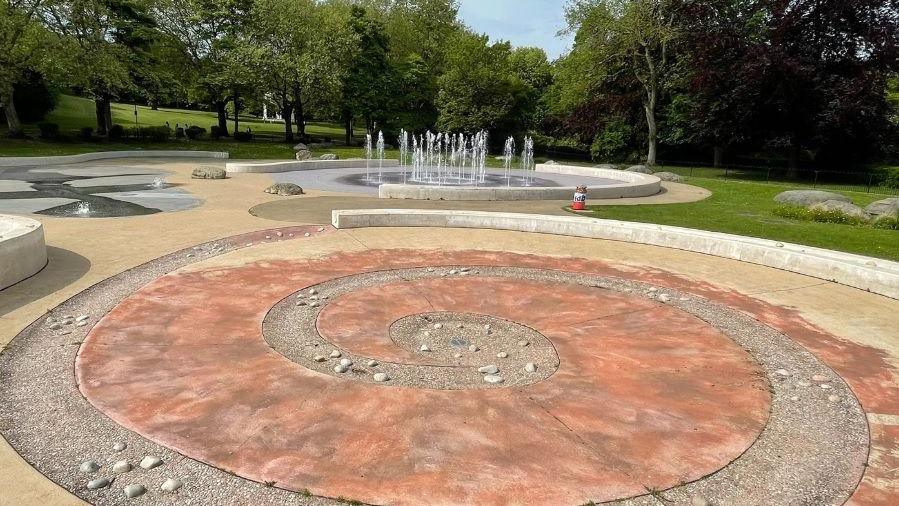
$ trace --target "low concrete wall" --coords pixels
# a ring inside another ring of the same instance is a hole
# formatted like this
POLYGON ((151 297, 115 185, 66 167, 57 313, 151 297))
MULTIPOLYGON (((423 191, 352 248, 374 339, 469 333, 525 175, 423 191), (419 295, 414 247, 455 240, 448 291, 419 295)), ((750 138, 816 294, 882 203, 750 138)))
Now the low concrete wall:
POLYGON ((542 233, 620 241, 665 247, 712 255, 767 266, 839 283, 899 300, 899 263, 858 255, 762 239, 669 226, 575 217, 465 211, 419 210, 334 210, 332 216, 333 225, 337 228, 382 227, 417 227, 479 228, 542 233))
MULTIPOLYGON (((394 184, 384 184, 379 187, 379 198, 429 200, 464 201, 505 201, 528 200, 572 200, 575 188, 571 187, 470 187, 394 184)), ((597 186, 588 186, 588 199, 612 199, 630 197, 642 197, 654 195, 661 191, 661 180, 656 176, 615 170, 574 166, 537 164, 535 172, 575 175, 618 180, 622 183, 597 186)))
POLYGON ((226 159, 230 156, 227 152, 193 151, 178 150, 139 150, 135 151, 116 151, 87 153, 75 155, 31 157, 0 157, 0 167, 41 166, 67 164, 100 160, 105 159, 128 158, 203 158, 226 159))
MULTIPOLYGON (((357 169, 365 169, 367 161, 363 159, 333 160, 325 160, 312 159, 301 161, 290 161, 259 163, 249 162, 230 162, 225 165, 228 173, 274 173, 307 170, 348 168, 357 169)), ((385 159, 382 166, 387 168, 399 166, 399 161, 395 159, 385 159)), ((372 160, 370 167, 377 169, 378 163, 372 160)))
POLYGON ((0 290, 29 277, 43 269, 47 262, 47 255, 42 224, 35 220, 18 216, 0 215, 0 290))

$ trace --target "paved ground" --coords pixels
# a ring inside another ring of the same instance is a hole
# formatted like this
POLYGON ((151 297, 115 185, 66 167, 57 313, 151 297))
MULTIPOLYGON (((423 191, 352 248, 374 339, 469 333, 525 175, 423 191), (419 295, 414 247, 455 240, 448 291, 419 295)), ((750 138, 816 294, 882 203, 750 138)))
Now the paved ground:
MULTIPOLYGON (((581 271, 645 283, 723 304, 753 316, 760 323, 786 334, 845 379, 864 410, 870 431, 870 454, 865 475, 851 502, 859 504, 891 504, 899 497, 899 447, 899 393, 896 370, 899 365, 899 302, 816 279, 728 260, 653 247, 582 239, 496 231, 448 230, 362 229, 330 233, 305 241, 260 244, 254 239, 254 246, 182 267, 173 275, 161 277, 135 296, 134 303, 160 289, 174 302, 188 293, 201 307, 210 296, 227 305, 230 293, 225 283, 212 293, 186 292, 182 283, 195 279, 194 290, 208 289, 219 281, 266 279, 266 296, 256 298, 251 284, 243 288, 254 295, 232 299, 254 317, 246 321, 230 320, 223 322, 212 313, 195 313, 210 325, 251 325, 238 335, 245 338, 260 337, 258 324, 272 304, 301 285, 316 281, 302 278, 313 272, 319 280, 334 276, 329 269, 355 268, 376 258, 393 263, 394 267, 439 263, 433 252, 489 252, 491 263, 508 263, 503 254, 532 254, 530 267, 565 266, 565 271, 581 271), (339 261, 328 259, 314 270, 308 265, 334 254, 350 255, 339 261)), ((283 200, 260 192, 271 180, 265 175, 243 174, 224 181, 193 181, 188 178, 192 163, 167 163, 164 168, 175 173, 170 179, 205 201, 201 207, 187 211, 126 218, 84 220, 42 217, 50 249, 50 266, 34 277, 0 293, 0 343, 6 343, 49 309, 95 283, 147 261, 202 242, 279 225, 271 220, 328 223, 330 207, 365 207, 376 204, 369 199, 312 192, 307 196, 283 200), (245 211, 253 207, 255 216, 245 211)), ((663 383, 674 391, 640 389, 646 378, 635 375, 633 388, 621 392, 617 399, 646 399, 642 407, 658 405, 695 409, 733 400, 735 412, 746 413, 746 421, 736 424, 722 419, 718 431, 736 438, 729 443, 699 439, 694 442, 673 438, 688 446, 673 445, 673 452, 695 447, 696 473, 684 476, 690 480, 731 460, 758 434, 758 410, 766 411, 767 400, 750 386, 755 380, 733 381, 741 385, 712 381, 719 370, 713 363, 707 373, 678 375, 687 383, 663 383), (694 391, 695 406, 670 395, 694 391), (711 383, 734 389, 730 392, 710 387, 711 383)), ((0 502, 18 504, 63 504, 78 500, 39 474, 6 445, 0 451, 0 502)), ((114 389, 94 389, 85 381, 85 394, 115 420, 155 440, 177 446, 184 454, 219 463, 227 456, 203 457, 200 453, 213 446, 206 444, 180 445, 170 438, 185 437, 176 424, 164 427, 140 425, 153 422, 153 416, 137 416, 128 403, 116 402, 125 388, 132 396, 148 392, 130 380, 114 389)), ((139 311, 125 318, 109 318, 93 331, 85 346, 85 360, 96 360, 90 368, 87 362, 79 366, 82 377, 108 380, 129 371, 127 362, 110 366, 97 343, 116 336, 139 337, 120 325, 145 313, 139 311)), ((348 395, 347 399, 372 396, 368 411, 348 418, 339 415, 352 412, 325 405, 322 409, 345 427, 357 427, 375 420, 402 421, 404 412, 389 404, 373 402, 397 387, 367 387, 370 383, 348 382, 346 390, 336 389, 327 395, 348 395)), ((657 461, 637 447, 625 449, 612 446, 603 451, 620 459, 617 470, 637 465, 639 482, 655 487, 667 487, 678 480, 662 471, 664 464, 681 461, 675 454, 657 461), (647 480, 645 470, 660 465, 654 479, 647 480)), ((475 301, 475 308, 454 306, 452 300, 437 304, 438 309, 474 310, 486 304, 512 318, 534 321, 540 314, 518 308, 515 302, 531 299, 494 299, 495 290, 473 295, 464 282, 450 291, 438 290, 426 298, 461 290, 459 301, 475 301)), ((685 349, 700 336, 707 341, 704 349, 719 349, 735 380, 753 370, 755 362, 713 329, 699 325, 684 343, 685 349)), ((569 306, 568 300, 614 308, 616 303, 645 308, 646 301, 604 294, 595 296, 589 288, 581 293, 568 294, 549 309, 563 309, 569 306)), ((347 498, 370 490, 372 496, 356 495, 374 501, 387 497, 383 489, 367 487, 364 480, 348 477, 340 482, 318 482, 314 491, 345 490, 347 498)), ((309 387, 300 378, 309 376, 327 386, 340 379, 308 373, 308 368, 278 359, 276 365, 288 368, 290 381, 297 381, 296 388, 309 387)), ((585 381, 615 382, 614 362, 594 365, 582 364, 585 381)), ((515 389, 503 388, 476 392, 503 392, 502 410, 493 427, 514 415, 515 389)), ((615 419, 584 411, 575 416, 571 408, 559 410, 583 423, 611 427, 615 419)), ((602 328, 608 332, 652 337, 657 345, 665 335, 651 329, 633 332, 623 323, 602 328)), ((797 390, 796 396, 821 406, 831 406, 826 389, 809 390, 797 390)), ((521 458, 502 462, 519 464, 523 461, 536 464, 525 471, 538 473, 545 470, 540 464, 553 453, 528 453, 521 458)), ((618 489, 594 496, 610 498, 628 494, 635 474, 619 473, 618 489)), ((534 481, 537 500, 554 501, 552 479, 534 481)), ((563 363, 579 360, 599 360, 595 354, 583 356, 563 343, 558 351, 563 363)), ((688 319, 658 316, 659 327, 678 335, 688 319)), ((460 422, 487 415, 483 403, 465 407, 456 418, 460 422)), ((253 479, 253 455, 233 461, 231 468, 253 479)), ((282 464, 266 469, 285 481, 287 489, 306 487, 278 470, 292 465, 282 464)), ((166 361, 155 382, 173 378, 183 363, 166 361)), ((555 389, 555 381, 566 382, 566 376, 557 374, 531 387, 555 389)), ((725 408, 700 416, 697 410, 692 417, 714 425, 725 408)), ((622 354, 615 354, 617 363, 634 363, 624 351, 633 343, 621 338, 622 354)), ((693 490, 670 492, 670 500, 689 503, 693 490)), ((178 324, 152 334, 183 339, 178 324)), ((523 425, 500 441, 515 440, 516 435, 530 434, 533 427, 523 425)), ((679 358, 685 367, 696 365, 701 353, 679 358)), ((349 444, 358 441, 337 430, 332 435, 349 444)), ((762 497, 743 496, 740 503, 765 503, 762 497)), ((786 382, 783 388, 802 388, 797 377, 786 382)), ((501 476, 502 468, 484 467, 488 475, 501 476)), ((563 434, 552 433, 536 443, 550 442, 563 434)), ((463 467, 473 473, 487 459, 463 467)), ((263 343, 257 340, 240 344, 248 350, 263 343)), ((119 306, 114 311, 135 311, 131 303, 119 306)), ((608 440, 595 435, 591 444, 609 444, 608 440)), ((442 391, 434 390, 436 397, 415 402, 436 402, 442 391)), ((428 481, 427 491, 447 480, 428 481)), ((401 395, 419 396, 422 390, 416 388, 401 395)), ((602 402, 586 403, 597 410, 606 407, 602 402)), ((578 392, 580 387, 570 384, 562 390, 578 392)), ((639 423, 628 426, 634 431, 646 426, 639 423)), ((453 442, 450 430, 439 433, 453 442)), ((539 208, 523 206, 521 210, 529 213, 539 208)), ((223 336, 211 328, 206 336, 223 336)), ((627 311, 609 310, 623 318, 627 311)), ((389 454, 398 460, 409 453, 389 454)), ((581 462, 570 454, 565 462, 581 462)), ((214 367, 210 370, 229 372, 229 368, 214 367)), ((580 487, 590 489, 587 476, 580 487)), ((175 304, 171 311, 191 306, 175 304)), ((285 447, 274 438, 272 447, 285 447)), ((830 380, 837 391, 841 381, 830 380)), ((460 497, 447 492, 448 501, 460 497)), ((545 307, 535 301, 530 309, 545 307)), ((777 379, 766 378, 777 389, 777 379)), ((189 319, 182 324, 196 329, 189 319)), ((566 400, 554 394, 555 403, 566 400)), ((168 321, 160 311, 158 321, 168 321)), ((562 321, 571 326, 570 315, 562 321)), ((593 392, 586 382, 581 388, 593 392)), ((7 421, 0 420, 0 432, 7 421)), ((686 413, 681 421, 692 419, 686 413)), ((551 335, 552 329, 540 329, 551 335)), ((389 434, 380 433, 389 442, 389 434)))

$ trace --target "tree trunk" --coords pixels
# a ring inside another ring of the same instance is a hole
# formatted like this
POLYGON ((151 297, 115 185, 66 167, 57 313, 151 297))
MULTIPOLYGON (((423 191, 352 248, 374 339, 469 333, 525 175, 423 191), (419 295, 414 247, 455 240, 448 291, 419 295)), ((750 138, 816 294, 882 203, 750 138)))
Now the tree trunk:
POLYGON ((648 149, 646 161, 648 166, 652 166, 656 165, 657 159, 657 139, 658 135, 656 118, 655 114, 656 102, 656 95, 655 90, 648 93, 647 101, 644 105, 648 130, 648 149))
POLYGON ((239 106, 240 100, 239 93, 235 92, 233 97, 234 115, 234 133, 236 134, 239 130, 239 124, 240 104, 239 106))
POLYGON ((228 135, 227 119, 226 106, 226 101, 220 100, 214 103, 217 113, 219 131, 221 136, 227 137, 228 135))
POLYGON ((291 121, 292 107, 286 104, 282 106, 281 115, 284 121, 285 127, 285 138, 286 142, 292 143, 294 140, 294 135, 291 121))
POLYGON ((11 90, 6 98, 0 99, 0 106, 2 106, 7 120, 8 130, 7 137, 14 138, 22 137, 23 133, 20 121, 14 103, 13 93, 11 90))
POLYGON ((798 177, 798 171, 799 167, 801 150, 798 138, 793 137, 791 144, 788 165, 787 177, 792 179, 798 177))
POLYGON ((344 119, 345 123, 345 142, 346 146, 352 146, 353 134, 353 126, 352 117, 346 115, 344 119))
POLYGON ((713 167, 717 168, 721 166, 724 152, 724 147, 720 145, 716 144, 713 148, 713 167))
POLYGON ((297 127, 298 134, 302 137, 305 137, 306 134, 305 129, 305 118, 303 104, 297 93, 294 100, 295 105, 294 110, 295 120, 297 127))
POLYGON ((111 101, 106 95, 95 99, 96 131, 97 136, 106 137, 111 126, 111 101))

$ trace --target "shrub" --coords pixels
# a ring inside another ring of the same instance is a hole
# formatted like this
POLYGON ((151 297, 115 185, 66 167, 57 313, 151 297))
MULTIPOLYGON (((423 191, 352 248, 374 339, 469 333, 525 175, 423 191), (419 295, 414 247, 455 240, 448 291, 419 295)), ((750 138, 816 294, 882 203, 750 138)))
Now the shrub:
POLYGON ((93 136, 93 127, 82 127, 79 131, 79 135, 80 139, 85 140, 91 140, 93 136))
POLYGON ((251 141, 253 138, 253 134, 249 132, 235 132, 233 136, 234 140, 239 141, 251 141))
POLYGON ((224 136, 224 135, 222 131, 218 125, 212 125, 210 128, 210 137, 213 139, 219 139, 224 136))
POLYGON ((195 125, 191 126, 184 131, 188 139, 195 140, 201 138, 207 131, 203 128, 195 125))
POLYGON ((109 139, 112 140, 117 140, 122 139, 125 135, 125 130, 123 126, 119 124, 113 124, 108 133, 109 139))
POLYGON ((899 189, 899 168, 887 168, 881 180, 881 185, 890 188, 899 189))
POLYGON ((622 160, 628 156, 630 141, 633 135, 633 129, 628 123, 619 120, 615 120, 608 123, 602 132, 595 137, 590 150, 592 159, 596 161, 622 160))
POLYGON ((182 127, 177 127, 175 130, 175 136, 177 139, 181 139, 185 137, 185 129, 182 127))
POLYGON ((773 214, 780 217, 804 221, 811 221, 823 223, 832 223, 854 225, 863 225, 865 222, 859 218, 848 215, 840 211, 836 210, 813 209, 796 206, 781 206, 773 210, 773 214))
POLYGON ((40 133, 40 138, 50 140, 54 140, 59 138, 59 125, 55 123, 45 122, 40 122, 38 126, 40 133))
POLYGON ((878 229, 899 230, 899 219, 885 216, 881 216, 876 219, 873 223, 873 227, 878 229))
POLYGON ((172 133, 171 128, 167 126, 154 126, 150 127, 145 127, 140 129, 140 140, 148 140, 152 142, 163 142, 168 141, 172 133))

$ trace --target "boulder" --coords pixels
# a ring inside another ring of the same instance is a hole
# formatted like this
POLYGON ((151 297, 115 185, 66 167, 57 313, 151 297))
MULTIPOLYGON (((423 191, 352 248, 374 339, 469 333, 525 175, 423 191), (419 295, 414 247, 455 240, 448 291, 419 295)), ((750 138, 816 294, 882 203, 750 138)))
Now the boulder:
POLYGON ((803 206, 810 206, 818 203, 822 203, 829 200, 850 203, 851 201, 849 198, 842 195, 830 192, 818 190, 789 190, 776 195, 774 201, 784 204, 803 206))
POLYGON ((835 211, 850 217, 857 218, 863 221, 870 221, 870 216, 863 209, 849 202, 838 200, 827 200, 827 201, 816 203, 809 208, 813 210, 831 211, 835 211))
POLYGON ((301 161, 309 160, 312 159, 312 155, 311 151, 307 150, 296 151, 296 160, 301 161))
POLYGON ((296 184, 290 183, 277 183, 263 190, 267 193, 274 194, 282 196, 287 196, 300 195, 304 193, 302 188, 296 184))
POLYGON ((657 172, 652 174, 657 177, 659 177, 662 181, 677 182, 681 182, 682 180, 681 176, 677 174, 669 172, 657 172))
POLYGON ((338 155, 332 153, 328 153, 320 156, 319 159, 329 161, 338 160, 338 155))
POLYGON ((876 201, 866 206, 864 210, 869 214, 877 216, 885 215, 886 216, 895 218, 899 218, 899 197, 892 197, 876 201))
POLYGON ((557 165, 557 162, 553 160, 548 160, 543 164, 546 165, 557 165))
POLYGON ((616 165, 612 164, 600 164, 593 166, 596 168, 610 170, 617 170, 618 168, 616 165))
POLYGON ((195 179, 226 179, 226 170, 222 168, 214 167, 199 167, 192 171, 191 177, 195 179))
POLYGON ((635 165, 629 167, 625 170, 629 172, 634 172, 646 174, 653 174, 653 172, 650 168, 645 165, 635 165))
POLYGON ((305 151, 309 151, 310 149, 306 144, 302 143, 297 143, 293 148, 294 152, 305 151))

